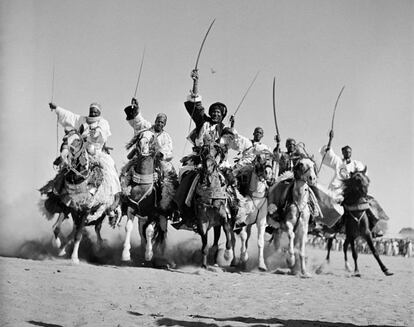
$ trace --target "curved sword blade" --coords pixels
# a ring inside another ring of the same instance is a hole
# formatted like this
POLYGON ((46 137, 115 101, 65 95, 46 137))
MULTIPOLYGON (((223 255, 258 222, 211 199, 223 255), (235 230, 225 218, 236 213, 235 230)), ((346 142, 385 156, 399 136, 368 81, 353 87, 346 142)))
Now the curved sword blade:
POLYGON ((208 29, 205 35, 200 48, 198 53, 195 65, 195 68, 197 71, 198 67, 199 59, 205 42, 210 31, 216 19, 213 19, 213 20, 208 29))
POLYGON ((274 76, 273 83, 273 110, 275 126, 277 135, 280 135, 279 132, 277 121, 276 111, 275 96, 275 78, 274 76))
POLYGON ((143 53, 140 66, 138 78, 136 85, 134 94, 134 98, 136 98, 137 91, 139 83, 142 70, 144 60, 145 56, 145 46, 143 52, 143 53))

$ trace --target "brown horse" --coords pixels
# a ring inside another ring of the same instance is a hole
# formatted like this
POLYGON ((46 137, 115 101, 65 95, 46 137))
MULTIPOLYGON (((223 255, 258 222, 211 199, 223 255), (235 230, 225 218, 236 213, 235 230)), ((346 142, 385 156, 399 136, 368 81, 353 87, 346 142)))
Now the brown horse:
POLYGON ((99 226, 95 228, 98 236, 98 243, 102 241, 99 231, 103 220, 107 215, 113 215, 112 212, 117 205, 119 198, 114 194, 107 194, 105 187, 106 183, 104 173, 99 163, 92 157, 88 154, 87 145, 83 138, 79 133, 75 132, 75 135, 69 145, 70 149, 68 163, 64 166, 55 179, 49 182, 40 189, 41 194, 45 195, 45 199, 41 202, 41 209, 47 217, 52 217, 57 213, 60 215, 54 229, 55 239, 55 243, 60 249, 60 254, 64 254, 64 248, 60 243, 60 226, 65 218, 71 215, 74 223, 74 229, 71 235, 74 235, 74 245, 71 257, 73 263, 79 263, 78 251, 82 235, 83 227, 91 225, 99 226))
POLYGON ((192 200, 192 208, 194 208, 196 229, 202 240, 202 267, 207 268, 207 260, 208 250, 207 246, 208 238, 208 232, 212 226, 214 229, 214 242, 213 247, 215 251, 215 263, 217 263, 218 249, 218 242, 222 226, 226 236, 226 249, 224 255, 225 259, 229 261, 231 254, 231 234, 230 217, 226 191, 227 183, 225 178, 219 170, 219 166, 224 158, 224 150, 219 144, 214 143, 203 146, 200 152, 202 167, 197 177, 198 181, 192 200))
POLYGON ((359 171, 352 173, 349 179, 344 180, 344 186, 343 193, 344 199, 342 204, 345 211, 342 219, 345 226, 345 234, 346 236, 343 248, 346 268, 350 270, 347 258, 347 250, 349 245, 351 246, 352 254, 354 261, 354 276, 358 277, 362 276, 360 275, 357 262, 358 256, 355 246, 355 240, 360 236, 364 238, 384 274, 387 276, 393 275, 382 262, 376 249, 374 246, 373 241, 372 230, 375 224, 368 200, 368 189, 370 181, 366 173, 366 166, 363 171, 359 171))
POLYGON ((123 261, 130 261, 130 241, 133 224, 133 220, 138 216, 138 224, 142 248, 145 248, 145 260, 150 262, 153 258, 153 248, 160 249, 160 255, 163 256, 165 248, 165 241, 167 229, 167 219, 172 212, 172 196, 168 196, 160 191, 160 184, 170 182, 171 188, 175 187, 177 177, 175 171, 171 171, 167 176, 163 176, 159 179, 157 171, 163 163, 158 160, 156 154, 150 147, 154 134, 150 130, 146 130, 137 135, 130 143, 136 146, 136 154, 134 159, 123 170, 125 175, 121 177, 121 181, 124 191, 122 203, 123 208, 128 218, 125 227, 126 234, 123 247, 122 258, 123 261), (131 181, 122 184, 122 178, 127 178, 131 181), (168 201, 161 209, 160 201, 168 201))

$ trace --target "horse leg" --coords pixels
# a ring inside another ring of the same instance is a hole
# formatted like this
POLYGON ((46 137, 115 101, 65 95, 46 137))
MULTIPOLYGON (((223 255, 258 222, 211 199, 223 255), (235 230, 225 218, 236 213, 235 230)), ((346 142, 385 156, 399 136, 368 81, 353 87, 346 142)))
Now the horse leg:
POLYGON ((202 244, 201 253, 202 251, 202 268, 207 268, 207 262, 208 250, 207 246, 208 240, 208 229, 206 225, 206 224, 199 223, 198 225, 199 235, 201 236, 202 244))
POLYGON ((345 270, 349 272, 351 272, 351 270, 347 257, 347 253, 349 242, 348 236, 347 238, 346 236, 343 246, 344 257, 345 265, 345 270))
MULTIPOLYGON (((303 227, 302 232, 296 233, 299 234, 300 244, 300 252, 299 257, 300 255, 301 270, 302 276, 303 278, 307 278, 311 277, 311 274, 307 272, 306 267, 306 248, 308 229, 308 223, 309 217, 306 217, 308 218, 302 220, 303 227)), ((298 236, 297 234, 296 237, 298 236)))
POLYGON ((250 235, 251 229, 250 225, 247 226, 242 228, 241 233, 240 231, 241 245, 240 256, 240 260, 244 265, 248 260, 248 254, 247 250, 248 240, 250 235))
POLYGON ((230 266, 233 267, 237 266, 237 260, 235 251, 236 241, 236 236, 234 232, 229 234, 231 235, 231 238, 232 255, 233 257, 230 266))
MULTIPOLYGON (((264 219, 258 219, 256 223, 257 231, 257 236, 258 254, 258 258, 259 262, 258 263, 258 267, 260 271, 267 271, 267 267, 265 263, 264 256, 264 238, 266 223, 266 216, 264 216, 264 219)), ((267 204, 263 207, 267 208, 267 204)))
POLYGON ((53 246, 57 249, 60 249, 62 245, 62 242, 60 238, 61 230, 61 226, 65 218, 65 214, 62 212, 61 214, 60 212, 57 220, 53 227, 53 231, 54 237, 52 241, 53 246))
POLYGON ((353 258, 354 262, 354 272, 353 276, 357 277, 361 277, 361 273, 360 275, 357 262, 358 256, 358 254, 356 250, 355 244, 355 240, 353 237, 350 242, 352 253, 353 258))
POLYGON ((229 223, 227 222, 223 225, 223 229, 226 237, 226 243, 225 247, 226 247, 224 254, 224 258, 226 261, 230 260, 232 253, 232 235, 233 233, 229 223))
POLYGON ((71 257, 72 262, 75 264, 79 264, 79 259, 78 255, 79 247, 82 237, 82 233, 85 223, 85 215, 81 215, 80 217, 76 217, 79 219, 75 219, 75 223, 76 229, 74 237, 74 245, 71 257))
POLYGON ((128 214, 127 217, 127 221, 125 227, 125 239, 123 245, 122 257, 122 261, 126 262, 131 260, 130 254, 131 242, 130 244, 132 229, 133 231, 133 222, 134 218, 132 214, 128 214))
POLYGON ((329 237, 327 240, 327 253, 326 260, 329 264, 330 260, 330 253, 332 248, 333 242, 333 237, 329 237))
POLYGON ((363 234, 366 241, 371 251, 378 263, 381 269, 386 276, 390 276, 394 274, 388 270, 388 269, 383 263, 379 256, 379 254, 375 247, 373 243, 371 231, 367 228, 363 234))
POLYGON ((289 242, 289 246, 288 250, 289 256, 288 260, 288 264, 292 269, 295 265, 295 261, 294 244, 295 235, 294 231, 294 227, 292 223, 290 222, 286 222, 286 225, 289 242))
POLYGON ((145 249, 145 261, 151 261, 153 257, 153 248, 154 228, 154 223, 152 222, 153 223, 149 223, 145 229, 146 242, 145 249))
POLYGON ((219 251, 218 244, 221 232, 221 226, 219 225, 213 227, 214 233, 214 239, 213 244, 211 250, 213 252, 214 258, 214 264, 217 265, 218 255, 219 251))
POLYGON ((98 249, 101 249, 103 245, 103 240, 101 234, 102 222, 105 217, 105 214, 104 214, 95 225, 95 227, 94 227, 97 238, 97 245, 98 249))
POLYGON ((280 243, 282 235, 282 230, 280 227, 276 229, 273 232, 272 239, 273 237, 273 245, 276 252, 280 251, 280 247, 281 247, 280 243))

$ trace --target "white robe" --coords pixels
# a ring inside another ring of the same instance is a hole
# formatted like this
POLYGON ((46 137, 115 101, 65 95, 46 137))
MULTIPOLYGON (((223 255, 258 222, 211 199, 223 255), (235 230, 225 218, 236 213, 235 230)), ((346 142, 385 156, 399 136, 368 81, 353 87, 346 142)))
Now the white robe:
POLYGON ((150 145, 154 150, 163 154, 163 161, 170 161, 173 157, 172 153, 173 151, 173 147, 172 140, 170 136, 166 131, 156 132, 154 129, 153 124, 147 121, 142 115, 140 111, 136 117, 127 121, 134 130, 134 135, 136 135, 141 131, 145 129, 151 130, 154 134, 154 139, 151 145, 150 145))
MULTIPOLYGON (((102 116, 97 122, 93 124, 96 132, 93 136, 87 126, 86 133, 88 133, 87 140, 88 144, 93 145, 95 150, 94 158, 101 164, 103 168, 104 180, 95 196, 96 202, 104 202, 111 205, 111 198, 113 202, 113 195, 121 191, 121 188, 117 171, 116 170, 115 164, 111 156, 104 152, 102 152, 102 148, 111 134, 109 123, 102 116)), ((78 130, 84 124, 91 126, 87 124, 88 117, 79 115, 58 106, 55 111, 57 115, 59 123, 66 129, 74 129, 78 130)))
POLYGON ((364 169, 364 165, 360 161, 352 160, 348 163, 343 159, 334 153, 333 149, 329 149, 326 153, 326 146, 324 146, 320 149, 320 153, 324 158, 322 163, 335 170, 335 173, 329 185, 329 189, 336 192, 340 193, 342 192, 343 180, 349 178, 351 173, 356 171, 360 171, 364 169))

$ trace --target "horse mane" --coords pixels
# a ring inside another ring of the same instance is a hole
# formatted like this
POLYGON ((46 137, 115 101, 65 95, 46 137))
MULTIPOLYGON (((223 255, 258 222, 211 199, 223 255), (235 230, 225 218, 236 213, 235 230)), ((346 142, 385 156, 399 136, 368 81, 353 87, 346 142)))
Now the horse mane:
POLYGON ((351 173, 351 177, 343 181, 344 188, 343 189, 344 202, 350 204, 356 203, 362 198, 366 197, 368 194, 368 189, 370 181, 368 177, 364 171, 356 171, 358 172, 351 173))

